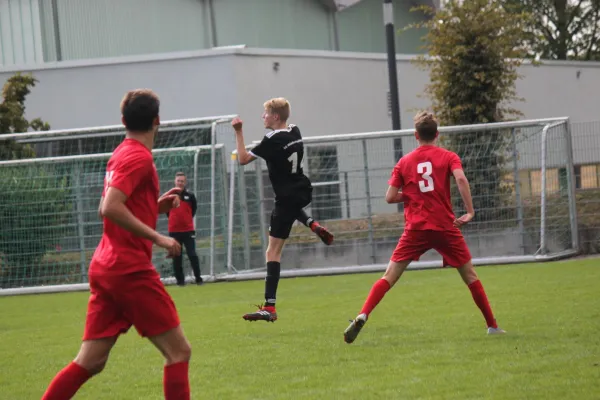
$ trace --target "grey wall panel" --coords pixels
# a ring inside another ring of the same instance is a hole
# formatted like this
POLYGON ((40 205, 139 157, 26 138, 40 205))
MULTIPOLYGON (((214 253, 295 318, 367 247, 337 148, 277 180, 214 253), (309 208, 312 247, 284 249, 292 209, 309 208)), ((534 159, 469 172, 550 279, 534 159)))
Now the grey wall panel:
MULTIPOLYGON (((383 2, 379 0, 364 0, 338 13, 338 25, 341 51, 380 52, 386 52, 385 31, 383 23, 383 2)), ((401 33, 401 29, 413 23, 421 21, 425 18, 422 13, 410 12, 410 2, 402 1, 395 1, 394 6, 394 25, 398 33, 395 39, 396 51, 400 54, 413 54, 422 52, 420 48, 422 45, 421 38, 427 31, 420 29, 413 29, 401 33)))
POLYGON ((240 44, 245 44, 251 47, 277 48, 316 49, 331 50, 329 27, 329 12, 320 2, 312 0, 218 0, 213 2, 216 27, 217 45, 222 46, 240 44))
MULTIPOLYGON (((179 51, 201 49, 205 46, 205 32, 202 2, 195 0, 130 0, 126 1, 112 0, 57 0, 58 10, 58 22, 63 60, 67 60, 179 51)), ((48 4, 52 1, 45 0, 48 4)))

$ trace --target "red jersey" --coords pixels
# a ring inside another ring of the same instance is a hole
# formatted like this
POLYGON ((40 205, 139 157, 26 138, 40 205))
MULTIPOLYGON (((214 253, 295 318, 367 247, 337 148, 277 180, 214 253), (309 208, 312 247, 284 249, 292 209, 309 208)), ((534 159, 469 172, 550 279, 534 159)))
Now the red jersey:
MULTIPOLYGON (((151 151, 138 141, 133 139, 125 139, 115 150, 108 162, 102 196, 104 197, 108 188, 113 187, 120 190, 128 197, 125 203, 126 207, 142 222, 152 228, 156 229, 158 214, 159 182, 157 172, 151 151)), ((153 244, 151 240, 139 237, 124 229, 105 217, 103 221, 103 234, 100 242, 93 256, 90 268, 90 274, 127 274, 142 270, 153 269, 152 262, 152 250, 153 244)))
POLYGON ((180 206, 176 208, 171 209, 168 214, 168 232, 172 233, 183 232, 190 232, 195 231, 193 217, 195 216, 197 205, 196 199, 194 195, 186 190, 183 190, 180 194, 180 206))
POLYGON ((389 185, 401 189, 405 199, 404 203, 405 209, 405 230, 430 230, 443 231, 455 229, 453 222, 455 218, 452 208, 450 190, 450 178, 454 170, 462 169, 461 159, 455 153, 432 145, 423 145, 401 158, 393 170, 389 185))

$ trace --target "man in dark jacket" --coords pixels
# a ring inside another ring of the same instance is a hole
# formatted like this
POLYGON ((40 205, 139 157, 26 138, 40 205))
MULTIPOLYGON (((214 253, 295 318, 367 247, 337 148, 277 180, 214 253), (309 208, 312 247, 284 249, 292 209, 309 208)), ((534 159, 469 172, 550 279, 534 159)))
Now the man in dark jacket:
MULTIPOLYGON (((181 189, 180 196, 180 206, 176 208, 171 209, 168 215, 168 227, 169 235, 178 241, 181 245, 185 247, 197 284, 203 283, 200 272, 199 259, 196 252, 194 217, 197 210, 197 202, 194 194, 187 191, 186 186, 187 181, 184 172, 177 172, 175 179, 175 184, 177 188, 181 189)), ((185 285, 185 280, 182 263, 183 255, 173 257, 173 265, 175 277, 179 286, 185 285)))

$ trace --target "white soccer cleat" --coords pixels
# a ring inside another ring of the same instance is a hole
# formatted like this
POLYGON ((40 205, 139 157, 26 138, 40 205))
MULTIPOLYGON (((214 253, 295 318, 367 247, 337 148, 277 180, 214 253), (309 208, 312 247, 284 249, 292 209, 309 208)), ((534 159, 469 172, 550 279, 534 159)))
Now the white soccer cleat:
POLYGON ((499 328, 488 327, 487 332, 488 335, 497 335, 504 334, 507 332, 502 329, 498 327, 499 328))

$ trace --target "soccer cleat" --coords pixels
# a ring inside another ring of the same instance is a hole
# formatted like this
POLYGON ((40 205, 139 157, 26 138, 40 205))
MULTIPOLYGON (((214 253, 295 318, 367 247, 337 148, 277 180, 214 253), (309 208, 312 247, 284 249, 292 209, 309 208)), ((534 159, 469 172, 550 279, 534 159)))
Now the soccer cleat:
POLYGON ((344 341, 349 344, 354 342, 354 341, 365 324, 367 320, 367 315, 363 313, 359 315, 353 320, 351 320, 351 324, 348 326, 344 332, 344 341))
POLYGON ((311 230, 327 245, 331 245, 334 239, 334 235, 328 231, 325 227, 321 226, 318 222, 314 221, 311 225, 311 230))
POLYGON ((502 329, 498 327, 499 328, 488 327, 487 332, 488 335, 497 335, 504 334, 507 332, 502 329))
POLYGON ((202 285, 204 282, 203 278, 202 277, 198 277, 200 278, 196 279, 195 283, 198 285, 202 285))
POLYGON ((269 322, 273 322, 277 320, 277 315, 276 310, 274 306, 266 306, 258 305, 259 310, 255 312, 246 314, 243 317, 244 320, 251 321, 256 321, 263 320, 269 322))

